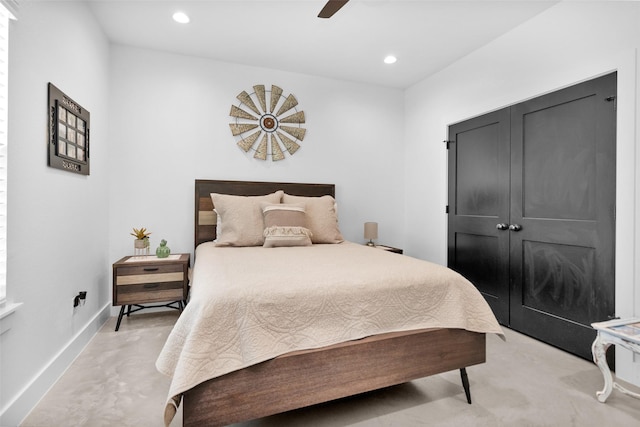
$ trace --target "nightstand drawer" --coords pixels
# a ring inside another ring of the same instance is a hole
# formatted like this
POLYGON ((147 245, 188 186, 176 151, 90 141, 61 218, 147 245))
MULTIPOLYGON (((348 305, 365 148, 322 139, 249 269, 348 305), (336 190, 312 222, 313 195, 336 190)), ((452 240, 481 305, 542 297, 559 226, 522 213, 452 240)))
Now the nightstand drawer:
POLYGON ((182 281, 184 280, 184 274, 182 271, 178 272, 161 273, 147 274, 121 275, 119 270, 116 279, 116 286, 126 285, 143 284, 163 282, 180 282, 179 285, 182 285, 182 281))
POLYGON ((183 300, 184 296, 183 281, 176 282, 161 282, 125 285, 119 285, 117 293, 116 304, 119 305, 155 302, 177 300, 183 300))
POLYGON ((117 276, 144 275, 151 275, 168 273, 183 272, 183 267, 181 264, 177 264, 173 264, 151 265, 143 265, 121 266, 117 266, 117 276))

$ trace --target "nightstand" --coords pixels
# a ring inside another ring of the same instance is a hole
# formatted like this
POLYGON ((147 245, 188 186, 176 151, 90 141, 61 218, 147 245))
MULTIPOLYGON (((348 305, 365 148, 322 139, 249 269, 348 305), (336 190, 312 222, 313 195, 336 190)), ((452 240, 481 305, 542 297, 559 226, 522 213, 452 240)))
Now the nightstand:
POLYGON ((403 249, 393 247, 382 245, 375 245, 374 247, 378 249, 385 250, 389 252, 400 254, 403 254, 403 249))
POLYGON ((122 306, 117 321, 115 331, 118 331, 126 307, 128 317, 132 313, 146 308, 165 307, 182 310, 188 294, 188 271, 190 260, 190 254, 174 254, 166 258, 158 258, 154 256, 126 256, 113 264, 113 306, 122 306), (166 304, 154 305, 141 305, 166 301, 166 304), (132 306, 136 307, 132 311, 132 306))

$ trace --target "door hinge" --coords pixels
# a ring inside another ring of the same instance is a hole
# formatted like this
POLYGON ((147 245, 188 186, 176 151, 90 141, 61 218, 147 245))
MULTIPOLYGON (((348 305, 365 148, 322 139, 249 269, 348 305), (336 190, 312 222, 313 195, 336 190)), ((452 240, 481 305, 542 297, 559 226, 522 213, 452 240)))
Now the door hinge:
POLYGON ((449 212, 449 205, 446 205, 445 209, 445 213, 448 214, 449 212))
POLYGON ((442 141, 446 144, 446 149, 449 150, 450 148, 450 144, 454 143, 456 141, 444 140, 446 141, 442 141))
POLYGON ((605 97, 605 101, 609 102, 613 102, 614 104, 614 111, 618 110, 617 109, 617 97, 615 96, 610 96, 606 98, 605 97))

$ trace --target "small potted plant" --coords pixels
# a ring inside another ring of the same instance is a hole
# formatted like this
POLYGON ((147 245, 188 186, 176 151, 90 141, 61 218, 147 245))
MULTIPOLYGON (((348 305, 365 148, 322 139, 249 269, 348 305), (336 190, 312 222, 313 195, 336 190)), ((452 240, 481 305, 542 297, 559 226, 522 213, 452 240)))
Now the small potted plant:
POLYGON ((137 238, 134 242, 134 253, 137 255, 141 255, 148 254, 150 245, 149 240, 149 235, 152 234, 145 229, 147 228, 141 228, 139 229, 133 228, 133 232, 129 234, 137 238))

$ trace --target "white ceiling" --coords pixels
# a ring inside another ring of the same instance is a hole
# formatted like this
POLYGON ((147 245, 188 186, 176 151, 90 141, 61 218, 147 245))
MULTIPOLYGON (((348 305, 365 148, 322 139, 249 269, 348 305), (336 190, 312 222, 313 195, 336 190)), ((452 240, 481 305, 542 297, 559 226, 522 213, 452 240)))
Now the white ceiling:
POLYGON ((351 0, 330 19, 316 18, 326 0, 205 0, 187 1, 160 0, 86 0, 109 39, 115 43, 203 57, 229 62, 399 88, 405 88, 433 74, 526 21, 559 1, 527 0, 494 1, 480 0, 463 1, 405 0, 351 0), (170 16, 177 10, 185 11, 191 18, 191 24, 176 24, 170 16), (391 65, 383 64, 383 58, 389 54, 397 55, 398 61, 391 65))

